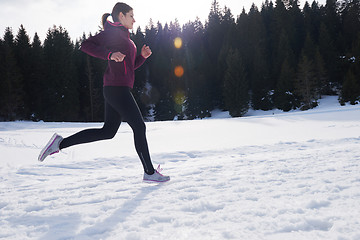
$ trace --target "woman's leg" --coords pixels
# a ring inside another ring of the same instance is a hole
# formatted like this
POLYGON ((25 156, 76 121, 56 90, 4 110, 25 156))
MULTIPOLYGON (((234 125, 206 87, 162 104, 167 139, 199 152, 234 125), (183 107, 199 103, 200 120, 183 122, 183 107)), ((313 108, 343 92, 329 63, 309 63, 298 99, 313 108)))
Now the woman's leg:
POLYGON ((92 142, 101 140, 110 139, 114 137, 121 123, 121 117, 115 109, 109 104, 105 101, 105 119, 103 127, 100 129, 87 129, 79 132, 73 135, 63 139, 59 146, 60 150, 74 145, 92 142))
POLYGON ((120 115, 130 126, 133 130, 134 136, 135 147, 143 166, 145 172, 150 175, 154 173, 154 169, 151 160, 149 152, 148 147, 146 136, 146 127, 140 111, 136 102, 128 87, 104 87, 104 95, 106 100, 120 115))

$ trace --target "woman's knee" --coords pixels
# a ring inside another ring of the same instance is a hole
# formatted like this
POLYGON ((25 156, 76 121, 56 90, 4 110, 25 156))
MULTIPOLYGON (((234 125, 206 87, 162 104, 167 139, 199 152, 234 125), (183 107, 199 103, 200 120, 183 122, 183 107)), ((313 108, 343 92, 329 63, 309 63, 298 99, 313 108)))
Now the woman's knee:
POLYGON ((115 134, 116 135, 118 128, 110 128, 105 126, 101 129, 103 130, 102 133, 103 139, 110 139, 114 138, 115 134))
POLYGON ((105 132, 103 136, 105 140, 114 138, 114 137, 116 134, 116 132, 105 132))

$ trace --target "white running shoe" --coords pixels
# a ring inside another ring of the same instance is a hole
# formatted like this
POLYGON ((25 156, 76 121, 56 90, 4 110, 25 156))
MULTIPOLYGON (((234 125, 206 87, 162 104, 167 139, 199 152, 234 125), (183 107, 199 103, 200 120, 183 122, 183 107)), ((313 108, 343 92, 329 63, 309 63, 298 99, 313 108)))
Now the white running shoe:
POLYGON ((42 150, 40 153, 39 158, 38 156, 38 161, 43 162, 46 157, 55 153, 58 153, 60 149, 59 150, 59 146, 61 142, 64 139, 61 136, 55 133, 50 140, 42 150))
POLYGON ((170 178, 169 176, 165 176, 160 173, 163 170, 159 167, 161 166, 159 164, 157 170, 155 170, 154 174, 150 175, 149 175, 146 173, 144 173, 143 181, 148 182, 166 182, 170 180, 170 178))

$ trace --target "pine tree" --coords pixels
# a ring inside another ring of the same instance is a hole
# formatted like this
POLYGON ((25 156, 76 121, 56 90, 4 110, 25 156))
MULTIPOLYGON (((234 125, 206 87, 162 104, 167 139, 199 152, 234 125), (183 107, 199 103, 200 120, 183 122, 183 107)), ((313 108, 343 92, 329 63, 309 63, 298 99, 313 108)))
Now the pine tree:
MULTIPOLYGON (((231 12, 227 7, 225 7, 221 16, 221 28, 224 32, 224 37, 223 39, 221 48, 218 56, 217 63, 217 81, 221 84, 219 89, 216 90, 221 93, 221 88, 223 84, 223 81, 227 66, 226 67, 226 62, 227 54, 230 48, 235 48, 236 42, 236 34, 235 21, 231 12)), ((223 100, 219 100, 217 106, 218 104, 218 107, 222 108, 224 104, 223 100)), ((222 95, 218 95, 220 96, 218 97, 222 99, 222 95)))
POLYGON ((271 96, 272 90, 274 86, 271 78, 270 77, 269 65, 267 61, 268 57, 266 54, 267 53, 266 46, 266 33, 262 17, 256 6, 253 4, 250 10, 249 15, 248 21, 249 27, 248 34, 248 39, 249 45, 245 47, 249 48, 248 49, 247 58, 246 58, 249 63, 250 75, 249 73, 250 84, 252 92, 252 105, 254 109, 258 109, 267 110, 272 109, 273 106, 271 96))
POLYGON ((208 53, 205 49, 204 32, 205 30, 203 25, 199 19, 196 19, 195 22, 190 22, 183 27, 183 43, 184 53, 186 57, 186 68, 188 73, 186 77, 187 85, 187 91, 186 108, 185 113, 188 119, 202 118, 209 117, 212 109, 212 104, 210 90, 207 80, 210 74, 208 70, 211 66, 208 53))
POLYGON ((304 29, 309 33, 310 33, 311 38, 314 39, 316 43, 318 42, 320 25, 321 23, 321 14, 319 6, 317 2, 315 1, 314 0, 310 7, 309 2, 306 2, 303 9, 304 21, 304 29))
POLYGON ((317 47, 315 52, 314 63, 315 74, 317 85, 318 93, 321 95, 330 95, 334 94, 330 82, 329 84, 329 80, 326 69, 325 68, 325 64, 318 47, 317 47))
POLYGON ((0 57, 0 98, 0 118, 4 120, 17 120, 22 119, 23 116, 24 104, 23 94, 24 95, 22 80, 23 82, 23 77, 19 68, 17 64, 14 52, 14 37, 10 28, 6 28, 4 37, 4 41, 2 43, 2 49, 0 57))
MULTIPOLYGON (((276 0, 276 4, 274 9, 273 24, 273 30, 271 34, 273 41, 272 39, 272 44, 271 49, 273 49, 272 56, 274 66, 272 68, 274 72, 273 74, 274 76, 278 76, 279 72, 280 72, 282 63, 285 58, 279 54, 279 50, 281 50, 281 44, 278 43, 282 40, 283 36, 286 36, 288 47, 290 49, 291 45, 290 47, 289 35, 287 29, 289 28, 288 25, 288 13, 282 0, 276 0)), ((291 61, 290 58, 289 61, 291 61)))
POLYGON ((249 107, 249 100, 248 83, 247 78, 243 64, 238 50, 230 49, 228 53, 227 60, 227 68, 224 79, 224 91, 223 91, 225 102, 226 109, 228 109, 231 116, 236 117, 240 117, 244 115, 248 111, 249 107))
POLYGON ((235 26, 236 26, 235 20, 232 14, 230 9, 225 6, 223 10, 223 14, 221 16, 221 27, 223 31, 224 35, 218 58, 218 70, 219 78, 222 78, 224 74, 225 70, 222 65, 222 63, 226 62, 226 56, 221 56, 222 51, 225 46, 226 53, 230 49, 227 47, 235 47, 236 41, 236 30, 235 26))
POLYGON ((317 90, 316 79, 314 71, 313 61, 309 60, 309 58, 303 53, 301 59, 299 63, 295 85, 295 94, 299 97, 301 104, 301 110, 307 110, 313 108, 317 106, 318 94, 317 90))
POLYGON ((248 14, 246 14, 244 7, 242 11, 242 12, 238 17, 236 25, 236 39, 237 45, 235 46, 239 51, 239 52, 243 59, 246 59, 243 64, 249 75, 251 71, 250 69, 251 67, 251 61, 249 61, 249 59, 252 55, 252 50, 248 47, 252 45, 248 36, 249 31, 249 18, 248 14))
POLYGON ((218 65, 218 61, 220 52, 224 37, 228 29, 222 27, 222 12, 217 1, 215 0, 211 3, 211 7, 207 22, 205 28, 205 48, 208 53, 210 60, 210 65, 208 69, 210 73, 208 78, 211 98, 212 102, 212 106, 209 108, 221 107, 222 101, 222 96, 221 92, 222 82, 223 77, 219 71, 218 65))
POLYGON ((299 6, 299 0, 291 0, 290 2, 291 6, 288 11, 288 28, 287 30, 289 38, 291 45, 292 48, 296 58, 299 58, 301 51, 302 50, 305 37, 304 23, 304 19, 303 14, 300 9, 299 6))
POLYGON ((338 51, 338 52, 342 52, 344 51, 342 41, 343 37, 341 32, 341 17, 339 13, 337 3, 338 5, 337 0, 326 0, 326 3, 324 9, 323 23, 324 23, 328 32, 330 39, 332 39, 335 47, 338 51))
POLYGON ((270 79, 271 84, 275 86, 276 84, 276 78, 273 71, 272 66, 273 49, 271 48, 274 46, 275 36, 274 36, 275 31, 274 26, 275 28, 274 13, 274 7, 272 1, 266 0, 264 4, 262 6, 261 15, 262 17, 262 21, 264 25, 264 33, 265 37, 264 42, 264 53, 268 67, 269 81, 270 79))
POLYGON ((44 57, 46 69, 46 83, 47 89, 45 94, 46 96, 45 114, 44 120, 53 121, 76 121, 78 118, 79 103, 78 90, 78 83, 75 72, 75 67, 73 57, 74 47, 66 30, 61 27, 54 27, 48 31, 44 44, 44 57))
POLYGON ((34 102, 36 91, 33 87, 34 87, 34 83, 31 77, 33 70, 32 66, 33 62, 33 59, 31 59, 31 48, 29 36, 27 34, 25 28, 21 25, 17 35, 14 42, 14 51, 16 59, 17 64, 23 77, 24 96, 23 97, 24 101, 24 105, 22 113, 22 118, 29 120, 34 113, 34 102))
POLYGON ((339 98, 341 105, 344 105, 346 102, 350 102, 351 105, 354 105, 358 103, 360 99, 360 85, 356 79, 355 75, 351 69, 349 69, 345 77, 341 92, 340 99, 339 98))
POLYGON ((35 32, 31 46, 30 59, 31 59, 30 66, 31 70, 31 74, 28 78, 28 81, 31 82, 31 89, 29 94, 31 101, 31 120, 38 121, 43 118, 44 114, 43 113, 43 106, 44 102, 43 97, 45 93, 45 87, 43 83, 45 82, 44 53, 42 44, 38 35, 35 32))
POLYGON ((298 105, 296 101, 296 99, 294 95, 294 85, 295 73, 293 69, 290 65, 287 59, 285 59, 283 64, 282 65, 281 73, 280 74, 274 96, 274 103, 275 107, 284 111, 290 111, 291 109, 295 109, 298 105))
POLYGON ((360 2, 357 0, 347 0, 349 1, 345 1, 345 7, 342 11, 341 13, 342 19, 342 28, 344 36, 346 46, 349 48, 345 50, 350 50, 352 43, 356 41, 357 37, 357 36, 360 32, 360 2))
POLYGON ((222 38, 224 37, 219 34, 221 31, 221 10, 219 6, 219 3, 215 0, 211 3, 211 8, 206 25, 206 37, 208 42, 208 47, 213 49, 210 53, 211 60, 212 60, 216 63, 220 49, 222 44, 222 38))
POLYGON ((274 13, 275 17, 276 29, 274 40, 275 39, 274 43, 272 56, 272 75, 277 80, 279 76, 281 71, 282 64, 286 58, 291 68, 296 69, 297 61, 293 47, 292 47, 288 32, 286 29, 287 24, 286 19, 287 13, 283 4, 277 2, 278 4, 274 13))

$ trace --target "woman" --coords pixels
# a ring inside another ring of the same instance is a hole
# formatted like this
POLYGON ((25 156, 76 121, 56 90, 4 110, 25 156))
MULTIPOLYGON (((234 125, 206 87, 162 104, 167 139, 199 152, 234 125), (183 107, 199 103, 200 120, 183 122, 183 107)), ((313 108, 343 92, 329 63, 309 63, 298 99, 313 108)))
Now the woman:
POLYGON ((83 42, 80 49, 84 52, 92 56, 106 60, 108 60, 108 65, 103 78, 104 82, 103 93, 105 101, 105 120, 102 129, 88 129, 84 130, 64 139, 59 135, 55 133, 48 143, 40 153, 38 160, 42 161, 49 155, 56 153, 65 148, 78 144, 87 143, 106 139, 110 139, 114 137, 122 121, 125 119, 132 129, 134 134, 135 147, 144 168, 144 180, 149 181, 162 182, 169 181, 171 177, 160 175, 160 165, 156 171, 152 164, 148 148, 146 137, 146 127, 140 111, 130 91, 134 83, 134 70, 141 66, 144 62, 152 53, 149 46, 144 45, 141 50, 141 54, 136 57, 136 46, 129 36, 129 29, 132 29, 135 22, 133 10, 130 6, 124 3, 117 3, 110 14, 104 14, 102 18, 102 22, 104 30, 98 34, 88 39, 83 42), (107 21, 107 17, 112 16, 113 22, 107 21))

